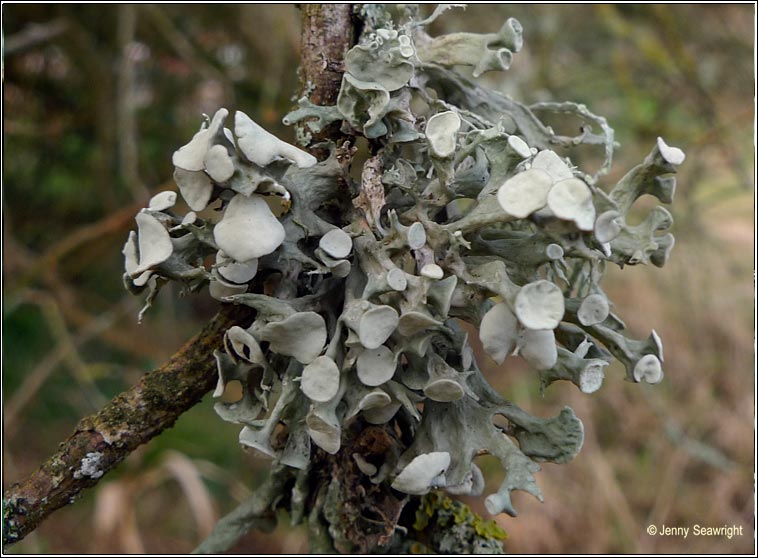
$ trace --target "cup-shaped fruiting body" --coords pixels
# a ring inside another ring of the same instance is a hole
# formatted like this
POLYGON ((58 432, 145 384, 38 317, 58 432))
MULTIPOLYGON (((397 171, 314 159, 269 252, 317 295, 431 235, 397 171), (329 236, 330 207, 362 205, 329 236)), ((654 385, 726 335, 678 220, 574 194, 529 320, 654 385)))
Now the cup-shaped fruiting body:
POLYGON ((207 152, 222 129, 224 121, 228 115, 228 110, 224 108, 220 108, 214 115, 211 121, 195 134, 191 141, 175 152, 172 157, 172 161, 175 167, 187 171, 204 171, 204 160, 207 152))
POLYGON ((609 243, 617 237, 621 231, 624 223, 623 219, 618 211, 613 210, 609 210, 602 213, 597 217, 594 228, 595 239, 602 244, 609 243))
POLYGON ((396 358, 392 351, 384 345, 381 345, 374 349, 365 349, 358 357, 356 363, 356 369, 358 377, 363 384, 369 386, 379 386, 390 380, 394 375, 396 367, 396 358))
POLYGON ((451 157, 455 153, 456 143, 456 137, 461 125, 461 120, 457 113, 450 111, 446 111, 433 115, 427 123, 425 133, 429 146, 430 152, 435 156, 443 159, 451 157))
POLYGON ((337 259, 344 259, 351 253, 353 245, 351 237, 341 229, 335 228, 326 233, 319 241, 319 247, 331 257, 337 259))
POLYGON ((361 317, 358 326, 358 333, 361 344, 367 349, 376 349, 382 345, 390 336, 395 330, 399 322, 399 316, 397 311, 393 307, 386 305, 377 306, 369 303, 369 308, 361 317))
POLYGON ((328 269, 330 273, 336 277, 344 278, 348 276, 352 268, 352 265, 349 260, 343 259, 335 259, 330 256, 321 248, 317 248, 314 253, 318 258, 328 269))
POLYGON ((548 258, 553 261, 559 261, 563 259, 565 251, 559 244, 551 243, 545 247, 545 253, 548 258))
POLYGON ((432 352, 427 360, 427 371, 429 376, 429 380, 423 389, 424 394, 430 399, 435 401, 446 402, 454 401, 463 397, 466 392, 463 383, 463 378, 456 370, 451 367, 440 357, 432 352))
POLYGON ((353 453, 352 456, 357 466, 362 473, 369 477, 374 476, 378 471, 377 467, 366 460, 363 456, 358 453, 353 453))
POLYGON ((218 276, 214 276, 212 271, 212 279, 209 284, 209 293, 213 299, 224 301, 230 297, 245 293, 248 287, 245 284, 241 285, 236 284, 225 281, 218 276))
POLYGON ((526 159, 532 155, 531 150, 528 144, 521 138, 515 135, 510 135, 507 140, 507 144, 510 150, 521 159, 526 159))
POLYGON ((256 377, 251 372, 252 366, 243 362, 234 362, 232 358, 224 352, 216 350, 213 354, 217 364, 218 374, 218 380, 213 396, 217 400, 214 406, 215 412, 225 421, 259 428, 263 423, 258 419, 263 407, 263 403, 257 396, 258 387, 255 381, 256 377))
POLYGON ((656 141, 656 146, 661 157, 667 163, 674 166, 680 166, 684 161, 686 156, 684 152, 679 148, 667 145, 663 138, 658 137, 656 141))
POLYGON ((341 417, 337 413, 338 407, 342 400, 346 387, 342 381, 337 395, 328 402, 314 404, 309 411, 305 420, 308 432, 313 442, 327 453, 336 454, 339 450, 341 446, 341 417))
POLYGON ((571 170, 564 160, 551 150, 543 150, 537 153, 531 163, 531 169, 538 169, 543 171, 550 175, 553 182, 554 183, 575 177, 571 170))
POLYGON ((661 366, 663 360, 663 350, 661 341, 654 329, 646 340, 636 340, 630 339, 604 325, 598 324, 586 328, 590 333, 604 344, 613 355, 625 366, 627 379, 636 382, 643 381, 653 383, 659 383, 663 377, 661 366), (654 362, 648 355, 655 357, 654 362))
POLYGON ((444 271, 439 265, 432 263, 424 265, 420 271, 420 275, 424 277, 436 280, 441 280, 444 276, 444 271))
POLYGON ((566 380, 571 382, 575 385, 584 393, 588 394, 593 393, 601 387, 604 379, 604 369, 609 363, 605 360, 593 358, 587 359, 563 348, 557 348, 557 362, 551 369, 542 371, 540 376, 544 387, 557 380, 566 380))
POLYGON ((258 267, 258 259, 254 259, 242 262, 238 262, 227 256, 221 249, 216 256, 216 263, 219 275, 228 281, 238 284, 247 283, 255 277, 258 267))
POLYGON ((564 314, 564 300, 562 292, 555 284, 545 280, 539 280, 523 286, 519 291, 513 306, 520 323, 526 328, 535 330, 546 329, 554 329, 560 322, 564 314))
POLYGON ((176 168, 173 176, 176 183, 182 196, 189 206, 194 211, 201 211, 206 208, 210 200, 213 190, 213 186, 210 179, 206 173, 202 171, 188 171, 180 168, 176 168))
POLYGON ((152 211, 163 211, 172 207, 175 205, 177 198, 176 192, 170 191, 164 191, 153 196, 149 201, 147 210, 152 211))
POLYGON ((413 250, 417 250, 423 247, 427 240, 426 230, 421 222, 415 222, 408 226, 403 225, 400 221, 395 210, 389 210, 388 215, 393 230, 397 236, 398 240, 413 250))
POLYGON ((502 363, 508 355, 512 353, 516 347, 519 335, 519 326, 517 318, 506 303, 500 303, 493 306, 484 316, 480 324, 479 332, 484 351, 498 364, 502 363))
POLYGON ((323 318, 315 312, 299 312, 279 321, 268 323, 258 331, 258 338, 262 341, 269 341, 272 352, 293 357, 302 364, 310 364, 322 351, 327 339, 326 325, 323 318))
POLYGON ((519 335, 517 349, 517 354, 533 367, 538 370, 546 370, 551 368, 556 364, 557 356, 557 349, 555 340, 555 336, 552 330, 534 330, 523 328, 519 335))
POLYGON ((547 195, 547 205, 556 217, 574 222, 577 228, 584 231, 592 231, 595 223, 595 208, 592 202, 592 192, 584 181, 578 178, 568 178, 554 184, 547 195))
POLYGON ((415 48, 414 48, 410 38, 408 35, 400 35, 398 38, 399 46, 400 44, 399 51, 402 56, 408 58, 412 57, 415 53, 415 48))
POLYGON ((236 261, 242 262, 258 258, 271 253, 279 247, 285 238, 285 231, 282 225, 274 215, 263 197, 258 195, 245 196, 238 194, 231 199, 222 219, 214 228, 214 237, 217 244, 223 251, 236 261))
POLYGON ((334 361, 328 356, 319 356, 309 363, 304 369, 301 378, 301 383, 300 387, 307 397, 313 401, 320 402, 325 402, 330 400, 338 393, 340 382, 340 372, 334 361))
POLYGON ((125 272, 128 279, 136 287, 144 287, 153 272, 145 271, 140 274, 135 272, 139 268, 138 251, 138 240, 136 231, 130 231, 128 238, 122 250, 125 261, 125 272))
POLYGON ((204 165, 206 173, 217 183, 222 183, 226 182, 231 178, 235 171, 235 165, 226 147, 220 144, 217 144, 210 147, 206 153, 204 159, 204 165))
POLYGON ((633 377, 636 382, 643 382, 651 384, 655 384, 660 383, 663 379, 664 374, 661 366, 661 362, 657 356, 653 354, 647 354, 638 360, 633 369, 633 377))
POLYGON ((294 163, 300 168, 306 168, 311 167, 317 163, 317 159, 311 155, 281 140, 261 127, 242 111, 235 112, 234 134, 237 139, 237 146, 247 160, 259 166, 264 167, 278 159, 285 159, 294 163))
POLYGON ((519 173, 507 180, 499 189, 497 195, 497 200, 504 211, 515 218, 525 218, 546 205, 548 194, 553 184, 551 176, 543 170, 533 168, 519 173))
POLYGON ((242 359, 250 363, 261 365, 266 365, 266 360, 264 354, 254 336, 244 329, 235 325, 226 331, 224 337, 224 346, 228 354, 234 359, 242 359))
POLYGON ((407 288, 408 283, 405 272, 397 267, 390 270, 379 274, 372 274, 368 276, 366 286, 363 292, 362 298, 367 299, 390 291, 401 292, 407 288))
POLYGON ((602 294, 596 293, 590 295, 583 299, 576 313, 578 319, 581 324, 586 326, 598 324, 604 322, 608 317, 610 313, 610 309, 607 298, 602 294))
POLYGON ((133 270, 132 275, 136 276, 162 263, 170 257, 173 251, 173 245, 169 233, 159 220, 148 212, 141 212, 136 215, 135 220, 138 226, 138 235, 139 261, 137 267, 133 270))
POLYGON ((409 226, 406 232, 408 246, 414 250, 420 249, 426 242, 426 232, 422 224, 417 222, 409 226))
POLYGON ((416 456, 395 478, 391 487, 401 492, 414 495, 422 495, 439 486, 445 486, 445 479, 444 475, 450 465, 451 455, 447 452, 432 452, 416 456))

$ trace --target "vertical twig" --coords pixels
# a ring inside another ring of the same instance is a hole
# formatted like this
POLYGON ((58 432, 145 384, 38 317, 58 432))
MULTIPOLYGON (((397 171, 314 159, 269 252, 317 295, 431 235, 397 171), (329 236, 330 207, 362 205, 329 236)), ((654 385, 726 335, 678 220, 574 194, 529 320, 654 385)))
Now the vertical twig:
POLYGON ((137 23, 137 7, 132 4, 120 4, 118 8, 117 39, 120 61, 117 79, 117 96, 116 100, 118 159, 120 173, 126 185, 132 193, 134 200, 147 200, 149 193, 139 177, 138 138, 138 129, 135 114, 135 66, 133 54, 133 45, 136 33, 137 23))

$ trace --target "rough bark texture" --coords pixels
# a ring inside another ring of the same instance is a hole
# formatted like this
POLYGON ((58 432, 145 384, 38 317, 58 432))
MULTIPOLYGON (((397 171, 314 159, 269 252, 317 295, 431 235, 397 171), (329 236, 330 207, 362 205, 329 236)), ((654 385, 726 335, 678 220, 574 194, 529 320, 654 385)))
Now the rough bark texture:
MULTIPOLYGON (((306 96, 313 104, 325 106, 336 104, 344 71, 344 55, 354 45, 358 32, 359 23, 353 13, 353 4, 304 4, 300 6, 301 12, 301 63, 299 71, 300 81, 300 96, 306 96)), ((332 141, 339 146, 344 138, 338 123, 333 123, 317 134, 309 134, 302 123, 295 126, 299 129, 298 136, 310 139, 307 144, 312 146, 324 141, 332 141)), ((312 147, 308 150, 321 160, 328 155, 326 150, 312 147)))
POLYGON ((147 442, 164 430, 172 426, 180 415, 198 403, 216 382, 216 366, 212 351, 221 346, 223 333, 234 324, 246 326, 252 321, 252 310, 243 306, 229 306, 223 308, 205 327, 201 332, 185 344, 165 365, 144 375, 137 385, 117 396, 97 413, 81 420, 72 434, 60 444, 57 452, 26 478, 12 485, 3 493, 3 545, 11 544, 24 538, 54 511, 73 502, 81 491, 97 484, 102 476, 116 466, 138 446, 147 442))
POLYGON ((310 101, 318 105, 335 105, 344 72, 344 55, 355 42, 355 24, 352 12, 353 4, 306 4, 301 6, 301 78, 303 91, 307 91, 310 101))

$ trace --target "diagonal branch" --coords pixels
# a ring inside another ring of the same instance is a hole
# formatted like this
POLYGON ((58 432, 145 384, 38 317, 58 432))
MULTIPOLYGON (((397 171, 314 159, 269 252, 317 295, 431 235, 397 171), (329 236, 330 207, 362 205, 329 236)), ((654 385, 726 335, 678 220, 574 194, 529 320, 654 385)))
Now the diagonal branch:
POLYGON ((137 385, 115 397, 97 413, 81 420, 72 435, 59 445, 57 452, 26 478, 9 487, 3 494, 3 546, 15 543, 31 532, 54 511, 71 503, 82 490, 97 484, 102 476, 117 465, 137 447, 173 425, 179 416, 199 402, 216 382, 216 367, 212 350, 221 346, 223 333, 234 324, 249 325, 253 314, 249 308, 241 306, 226 306, 205 326, 203 330, 184 345, 165 365, 144 375, 137 385))

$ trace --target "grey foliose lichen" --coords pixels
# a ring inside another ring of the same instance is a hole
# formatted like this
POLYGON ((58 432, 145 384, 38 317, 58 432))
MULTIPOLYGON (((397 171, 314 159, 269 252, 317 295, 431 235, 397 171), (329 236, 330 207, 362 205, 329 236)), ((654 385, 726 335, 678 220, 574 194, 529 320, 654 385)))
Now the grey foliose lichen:
POLYGON ((607 190, 598 181, 609 167, 614 147, 613 131, 604 119, 573 103, 546 103, 528 107, 483 88, 450 68, 468 65, 475 74, 507 68, 522 45, 520 24, 511 18, 496 35, 455 34, 431 39, 424 31, 425 23, 411 20, 398 28, 376 28, 347 53, 341 90, 336 106, 316 106, 305 97, 283 121, 318 132, 336 121, 346 136, 368 138, 370 151, 359 181, 352 179, 345 161, 350 145, 327 146, 332 154, 322 162, 266 132, 241 111, 226 129, 227 109, 220 109, 173 157, 176 184, 190 212, 178 215, 174 192, 159 193, 136 217, 137 227, 125 244, 126 287, 134 293, 148 289, 147 307, 165 281, 176 280, 191 292, 208 285, 212 298, 256 309, 251 327, 231 327, 215 354, 219 373, 216 409, 221 418, 243 425, 239 442, 294 468, 309 468, 313 444, 331 454, 339 452, 346 427, 358 420, 371 424, 396 423, 409 443, 375 462, 356 456, 362 474, 409 494, 424 494, 438 487, 455 494, 481 494, 484 484, 474 458, 485 453, 498 457, 506 473, 501 488, 485 500, 489 512, 516 514, 510 492, 522 489, 542 499, 534 477, 542 461, 565 463, 576 455, 583 443, 583 425, 569 407, 553 418, 536 418, 496 393, 478 368, 461 321, 478 327, 486 353, 498 363, 516 354, 538 371, 544 388, 556 380, 570 381, 587 394, 600 389, 606 366, 616 358, 624 364, 628 381, 658 383, 663 379, 661 342, 654 330, 647 340, 630 339, 599 283, 607 265, 665 264, 674 243, 670 212, 655 206, 637 226, 626 221, 634 202, 647 193, 668 204, 673 200, 676 169, 685 155, 659 138, 644 161, 607 190), (559 150, 582 144, 601 146, 606 159, 594 176, 577 169, 559 150), (579 137, 558 136, 537 117, 543 111, 569 112, 586 122, 579 137), (494 424, 495 414, 505 418, 507 427, 494 424))

